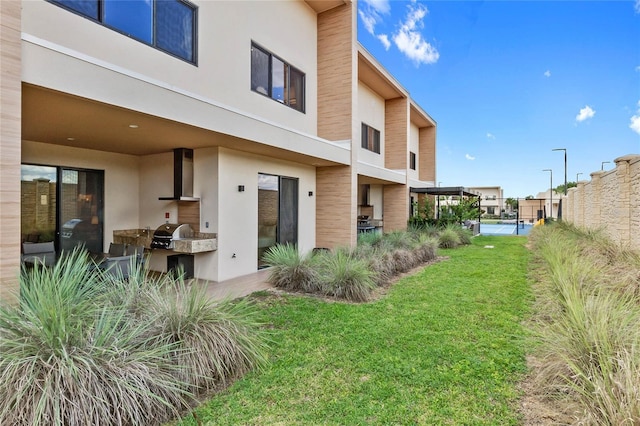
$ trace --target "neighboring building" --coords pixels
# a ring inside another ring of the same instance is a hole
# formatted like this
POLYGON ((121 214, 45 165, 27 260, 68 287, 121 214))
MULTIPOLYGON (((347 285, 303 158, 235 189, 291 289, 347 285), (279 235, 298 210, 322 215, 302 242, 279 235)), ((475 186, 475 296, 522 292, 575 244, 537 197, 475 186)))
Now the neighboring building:
MULTIPOLYGON (((505 200, 503 196, 503 189, 498 186, 483 186, 481 187, 465 187, 466 190, 473 194, 477 194, 480 201, 480 207, 484 212, 483 217, 490 216, 501 216, 501 212, 505 209, 505 200)), ((440 205, 443 206, 453 205, 457 204, 460 197, 456 195, 442 195, 440 198, 440 205)))
MULTIPOLYGON (((72 241, 105 252, 118 229, 148 234, 164 223, 187 223, 202 237, 216 238, 215 247, 195 254, 195 277, 218 281, 250 273, 259 268, 259 254, 275 242, 295 242, 302 251, 357 243, 358 216, 367 216, 373 225, 387 231, 406 228, 413 188, 434 186, 436 123, 395 79, 356 41, 357 4, 349 0, 251 2, 183 0, 118 2, 57 0, 0 1, 1 53, 0 208, 0 297, 17 288, 21 242, 53 240, 58 250, 72 241), (174 149, 183 147, 193 172, 184 194, 174 194, 174 149)), ((170 250, 152 250, 151 269, 166 271, 170 250)))
POLYGON ((485 211, 484 216, 496 216, 500 217, 505 208, 505 200, 503 194, 503 189, 499 186, 483 186, 481 187, 469 187, 469 190, 480 194, 481 209, 485 211))
POLYGON ((549 189, 546 191, 537 193, 536 199, 544 200, 543 205, 543 217, 557 219, 560 211, 560 200, 564 198, 564 194, 560 194, 555 191, 551 195, 551 190, 549 189))

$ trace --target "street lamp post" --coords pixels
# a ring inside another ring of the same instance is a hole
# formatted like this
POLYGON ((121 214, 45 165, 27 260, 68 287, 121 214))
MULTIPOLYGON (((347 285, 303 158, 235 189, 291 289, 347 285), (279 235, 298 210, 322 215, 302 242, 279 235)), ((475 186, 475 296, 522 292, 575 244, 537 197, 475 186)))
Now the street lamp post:
POLYGON ((576 185, 579 180, 579 176, 583 174, 584 173, 577 173, 576 176, 576 185))
POLYGON ((566 148, 559 148, 555 149, 552 149, 552 151, 564 151, 564 195, 567 195, 567 152, 566 148))
POLYGON ((550 172, 550 217, 553 218, 553 184, 552 173, 552 169, 543 169, 543 171, 547 171, 550 172))
POLYGON ((601 163, 601 171, 604 170, 604 164, 608 164, 612 162, 609 161, 605 161, 601 163))

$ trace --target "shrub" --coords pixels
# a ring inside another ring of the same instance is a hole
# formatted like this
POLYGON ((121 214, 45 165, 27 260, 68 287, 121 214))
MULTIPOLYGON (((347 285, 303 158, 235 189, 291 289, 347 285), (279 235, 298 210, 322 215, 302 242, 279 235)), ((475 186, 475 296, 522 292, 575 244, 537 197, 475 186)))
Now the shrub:
POLYGON ((439 240, 435 237, 431 236, 428 234, 419 234, 417 237, 415 251, 419 262, 427 262, 432 260, 436 258, 437 254, 437 249, 439 245, 439 240))
POLYGON ((376 275, 374 271, 369 268, 369 264, 365 261, 357 258, 342 250, 338 250, 333 254, 320 256, 321 260, 321 282, 320 289, 321 293, 331 296, 357 302, 365 301, 369 299, 372 291, 376 286, 376 275))
POLYGON ((246 299, 235 302, 227 301, 215 302, 206 296, 206 285, 196 282, 187 286, 182 278, 178 278, 169 286, 146 286, 142 296, 144 310, 141 320, 150 320, 154 345, 162 346, 167 342, 173 343, 175 347, 168 360, 180 369, 179 381, 186 383, 190 391, 197 393, 209 391, 254 368, 263 365, 266 359, 264 339, 259 330, 260 324, 255 317, 255 311, 246 299))
POLYGON ((289 244, 279 244, 270 248, 265 254, 263 259, 267 265, 271 267, 268 281, 276 287, 282 288, 291 291, 295 291, 314 292, 318 290, 318 274, 314 266, 314 254, 309 254, 304 256, 300 255, 296 246, 289 244))
POLYGON ((148 346, 149 324, 131 320, 127 305, 110 304, 112 290, 98 269, 91 267, 86 254, 76 250, 62 258, 52 269, 37 265, 31 270, 23 270, 20 279, 21 298, 18 306, 0 306, 0 424, 23 425, 53 424, 57 425, 76 424, 108 425, 115 424, 157 424, 168 420, 186 406, 191 395, 174 379, 178 369, 166 360, 175 347, 170 341, 148 346))
POLYGON ((406 272, 410 270, 417 265, 416 256, 413 251, 408 250, 404 249, 398 249, 391 252, 394 260, 395 268, 397 273, 402 273, 406 272))
POLYGON ((413 248, 414 243, 410 233, 403 231, 393 231, 383 235, 385 236, 383 239, 385 244, 392 249, 403 249, 405 250, 413 248))
POLYGON ((640 422, 640 331, 640 305, 635 294, 619 284, 625 263, 633 270, 637 270, 636 256, 628 253, 610 242, 598 232, 584 231, 561 222, 535 229, 530 236, 538 260, 542 266, 537 301, 542 313, 538 315, 535 328, 539 342, 538 353, 544 364, 538 370, 537 379, 541 388, 551 395, 563 397, 578 404, 576 411, 584 413, 583 418, 576 420, 585 424, 635 424, 640 422))
POLYGON ((460 244, 465 245, 469 245, 471 244, 471 240, 473 236, 472 232, 468 229, 458 225, 450 225, 454 229, 458 236, 460 240, 460 244))
POLYGON ((359 246, 363 245, 376 246, 380 244, 380 242, 383 238, 383 234, 376 232, 363 232, 358 234, 357 241, 359 246))
POLYGON ((357 257, 368 263, 369 267, 375 274, 375 280, 378 285, 384 284, 396 274, 396 267, 392 252, 383 249, 378 247, 369 247, 369 248, 358 246, 357 257))
POLYGON ((451 227, 446 227, 440 232, 439 237, 439 247, 444 248, 454 248, 460 245, 460 238, 457 232, 451 227))

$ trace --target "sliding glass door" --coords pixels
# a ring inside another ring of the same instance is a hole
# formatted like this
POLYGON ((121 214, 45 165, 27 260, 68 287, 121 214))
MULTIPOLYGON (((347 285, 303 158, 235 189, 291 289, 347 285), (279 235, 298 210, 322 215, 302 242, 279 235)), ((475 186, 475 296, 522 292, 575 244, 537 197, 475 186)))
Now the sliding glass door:
POLYGON ((70 250, 77 246, 82 246, 92 252, 103 252, 103 209, 104 175, 103 171, 23 164, 21 170, 21 235, 23 243, 29 243, 55 241, 57 251, 70 250))
POLYGON ((298 179, 280 176, 264 174, 258 174, 258 269, 266 266, 262 259, 265 252, 271 247, 277 244, 297 244, 298 240, 298 179))
POLYGON ((99 253, 103 251, 103 172, 99 171, 61 168, 60 191, 60 211, 59 215, 60 237, 60 246, 62 250, 70 250, 77 246, 84 246, 88 251, 99 253))

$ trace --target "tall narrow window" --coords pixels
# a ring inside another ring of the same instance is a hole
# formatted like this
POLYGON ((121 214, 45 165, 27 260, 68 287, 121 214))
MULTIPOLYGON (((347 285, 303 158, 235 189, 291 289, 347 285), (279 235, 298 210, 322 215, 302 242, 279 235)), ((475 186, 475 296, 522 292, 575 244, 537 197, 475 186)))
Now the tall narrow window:
POLYGON ((268 96, 275 100, 301 112, 305 112, 304 104, 305 74, 299 70, 262 48, 252 43, 251 52, 251 90, 258 93, 268 96))
POLYGON ((410 152, 410 158, 409 156, 410 164, 410 169, 412 170, 416 170, 416 155, 414 152, 410 152))
POLYGON ((195 62, 195 17, 193 8, 189 5, 183 2, 177 1, 156 1, 156 44, 158 48, 191 62, 195 62))
POLYGON ((361 144, 362 148, 380 154, 380 131, 362 122, 361 137, 361 144))

